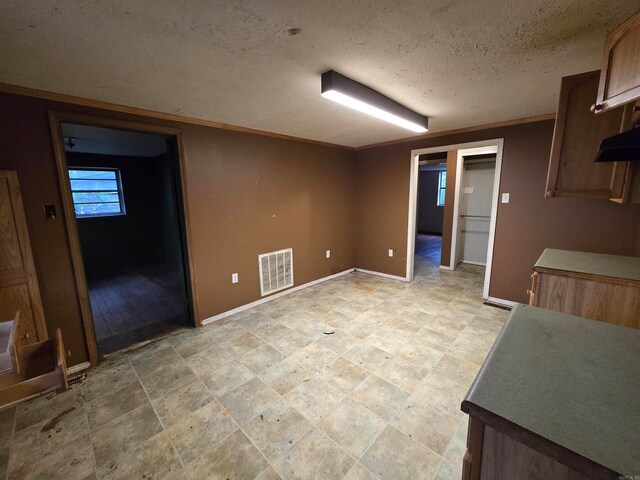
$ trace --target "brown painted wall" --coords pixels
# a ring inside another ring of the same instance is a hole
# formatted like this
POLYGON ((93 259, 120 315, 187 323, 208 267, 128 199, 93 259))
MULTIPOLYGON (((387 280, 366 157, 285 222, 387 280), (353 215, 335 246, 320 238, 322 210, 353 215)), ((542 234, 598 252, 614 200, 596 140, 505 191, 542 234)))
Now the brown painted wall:
POLYGON ((258 279, 257 254, 293 246, 295 284, 299 285, 354 266, 353 208, 354 154, 350 151, 206 127, 149 119, 21 96, 0 93, 0 169, 17 170, 22 190, 28 225, 49 333, 58 327, 62 328, 66 344, 72 353, 70 365, 88 360, 62 209, 47 113, 48 109, 61 110, 181 128, 183 133, 188 204, 191 224, 192 256, 197 274, 200 320, 260 298, 258 279), (49 221, 45 217, 41 205, 54 202, 58 209, 58 219, 49 221), (239 272, 239 284, 231 285, 232 272, 239 272), (325 259, 325 249, 331 249, 331 259, 325 259))
POLYGON ((526 290, 529 286, 531 267, 546 247, 626 255, 640 255, 636 246, 640 224, 640 205, 619 205, 604 201, 556 198, 548 199, 543 198, 554 122, 545 121, 520 125, 476 131, 361 150, 356 153, 356 240, 358 248, 356 258, 358 267, 401 276, 405 274, 410 155, 412 149, 449 145, 504 137, 503 160, 500 191, 511 193, 510 204, 498 204, 494 260, 490 296, 520 302, 527 302, 526 290), (398 248, 401 253, 392 258, 386 257, 386 248, 398 248))
POLYGON ((453 212, 455 193, 455 188, 457 169, 457 150, 452 150, 447 152, 447 172, 445 198, 441 255, 441 265, 446 266, 450 266, 451 260, 451 246, 453 226, 453 212))

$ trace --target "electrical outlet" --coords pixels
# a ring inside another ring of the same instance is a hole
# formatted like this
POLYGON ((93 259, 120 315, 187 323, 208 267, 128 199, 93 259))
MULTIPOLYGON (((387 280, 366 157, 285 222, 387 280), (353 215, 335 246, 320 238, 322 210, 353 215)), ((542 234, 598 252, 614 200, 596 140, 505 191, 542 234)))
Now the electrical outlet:
POLYGON ((233 284, 234 284, 238 283, 238 273, 233 273, 231 277, 231 280, 233 284))
POLYGON ((389 249, 388 251, 388 255, 389 257, 393 257, 394 255, 394 251, 393 249, 389 249))
POLYGON ((501 199, 501 203, 506 204, 508 204, 510 200, 510 194, 508 193, 502 193, 501 199))
POLYGON ((331 256, 331 252, 330 250, 326 250, 326 258, 330 258, 331 256))

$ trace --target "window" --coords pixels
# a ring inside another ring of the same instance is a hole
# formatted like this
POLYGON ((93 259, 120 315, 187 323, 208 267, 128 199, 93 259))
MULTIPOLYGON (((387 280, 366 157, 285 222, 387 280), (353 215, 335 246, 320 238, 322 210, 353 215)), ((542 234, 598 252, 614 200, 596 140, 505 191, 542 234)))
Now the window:
POLYGON ((446 171, 440 171, 438 178, 438 187, 437 206, 444 206, 445 201, 446 183, 446 171))
POLYGON ((69 168, 69 175, 76 218, 90 217, 124 215, 125 209, 119 170, 104 168, 69 168))

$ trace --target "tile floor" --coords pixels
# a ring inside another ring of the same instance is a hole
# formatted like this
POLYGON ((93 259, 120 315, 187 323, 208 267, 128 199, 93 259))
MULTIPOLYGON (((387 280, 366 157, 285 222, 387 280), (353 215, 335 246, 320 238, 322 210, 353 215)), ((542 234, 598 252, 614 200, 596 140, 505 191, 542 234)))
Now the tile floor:
POLYGON ((90 372, 86 381, 59 395, 52 394, 0 411, 0 478, 15 479, 335 479, 459 479, 466 435, 466 418, 458 407, 509 312, 481 304, 483 268, 463 266, 454 272, 440 271, 429 256, 416 256, 416 279, 412 284, 355 273, 295 293, 200 329, 185 330, 132 352, 117 355, 90 372))

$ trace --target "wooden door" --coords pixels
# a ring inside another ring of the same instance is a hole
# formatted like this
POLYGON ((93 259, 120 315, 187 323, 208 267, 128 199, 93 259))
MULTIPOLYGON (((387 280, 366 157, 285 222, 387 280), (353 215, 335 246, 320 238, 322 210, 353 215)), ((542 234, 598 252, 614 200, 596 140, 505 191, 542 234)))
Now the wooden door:
POLYGON ((13 319, 17 311, 21 312, 22 319, 18 333, 17 345, 24 345, 48 339, 42 303, 37 280, 18 180, 16 171, 0 171, 0 321, 13 319))
POLYGON ((601 142, 605 138, 620 133, 623 117, 623 108, 615 109, 597 116, 591 112, 591 106, 596 96, 599 79, 599 70, 562 78, 560 97, 551 151, 545 197, 574 197, 600 199, 609 199, 615 196, 612 190, 612 183, 615 163, 593 163, 601 142))

